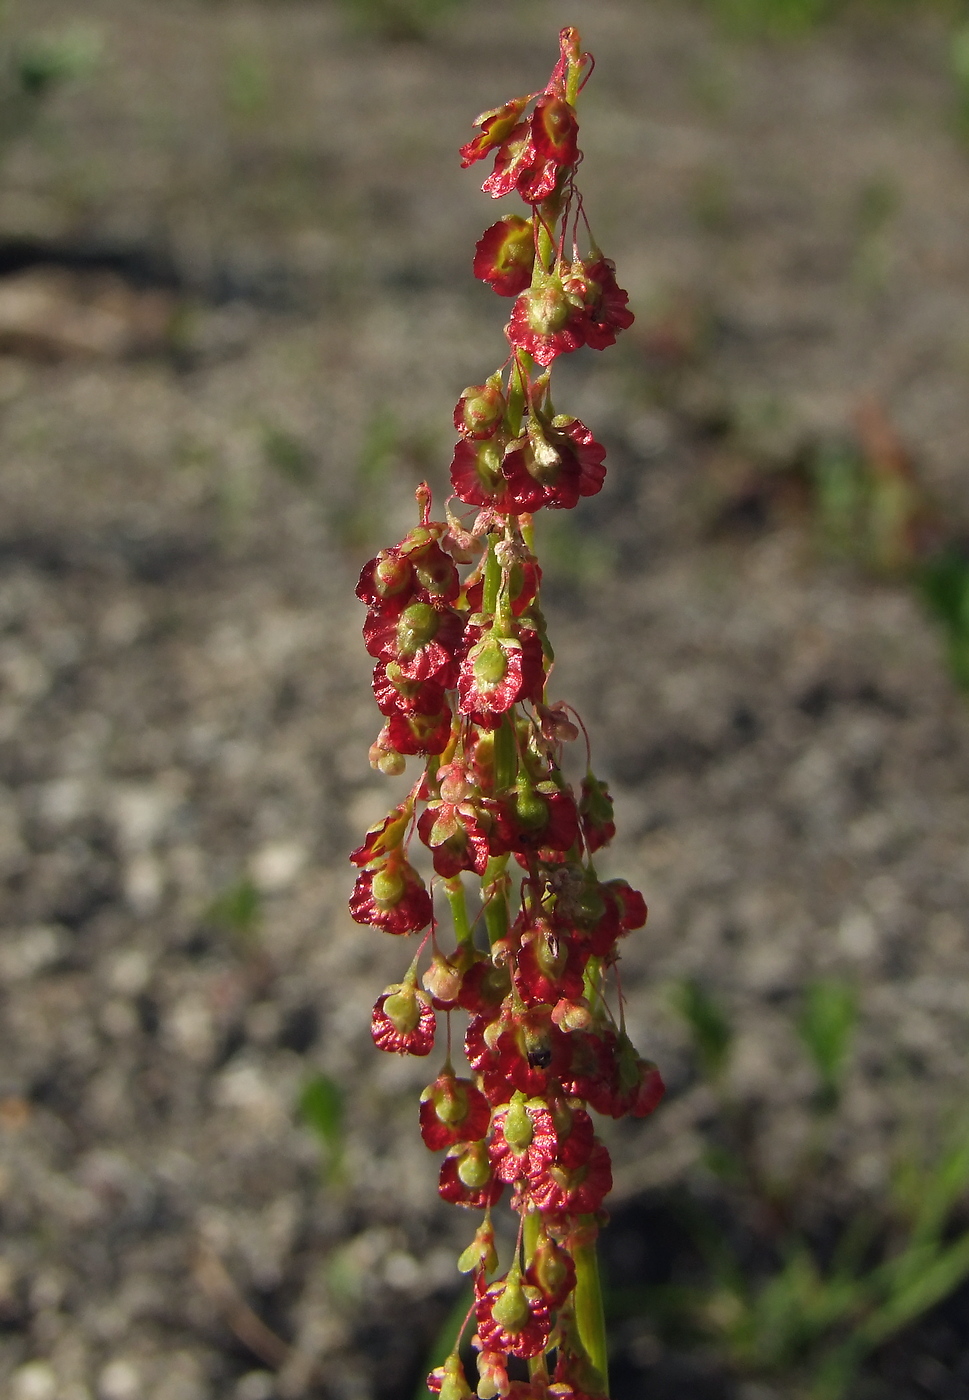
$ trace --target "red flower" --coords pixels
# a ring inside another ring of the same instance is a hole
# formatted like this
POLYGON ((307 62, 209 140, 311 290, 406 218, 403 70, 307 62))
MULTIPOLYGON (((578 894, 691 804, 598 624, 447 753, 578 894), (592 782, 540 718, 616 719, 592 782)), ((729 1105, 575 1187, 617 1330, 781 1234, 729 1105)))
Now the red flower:
POLYGON ((509 215, 487 229, 476 245, 473 269, 475 277, 489 284, 501 296, 514 296, 528 287, 532 277, 535 255, 534 231, 532 222, 515 215, 509 215))
POLYGON ((530 1176, 555 1159, 558 1145, 555 1122, 548 1108, 526 1104, 517 1096, 510 1105, 495 1112, 489 1154, 496 1175, 503 1181, 510 1184, 530 1176))
POLYGON ((507 969, 495 967, 488 956, 483 957, 471 965, 463 978, 457 1001, 460 1007, 476 1016, 492 1016, 508 992, 510 983, 507 969))
POLYGON ((499 438, 474 443, 462 439, 455 447, 450 470, 450 479, 455 493, 465 504, 491 508, 501 512, 516 513, 520 510, 509 491, 508 483, 502 473, 504 446, 499 438))
POLYGON ((556 189, 561 176, 575 166, 578 156, 578 124, 574 109, 561 97, 545 93, 536 104, 530 122, 531 143, 534 154, 532 170, 519 176, 517 187, 519 194, 528 203, 538 203, 550 197, 556 189))
POLYGON ((398 713, 391 716, 384 728, 383 734, 391 747, 399 753, 407 755, 436 755, 444 752, 450 740, 452 728, 452 711, 445 704, 437 714, 427 715, 419 713, 398 713))
POLYGON ((510 847, 523 864, 527 864, 528 853, 548 851, 563 853, 569 851, 579 838, 578 816, 572 792, 563 792, 550 782, 544 782, 534 786, 521 784, 515 801, 505 805, 505 814, 511 828, 507 836, 510 847))
POLYGON ((357 596, 371 607, 383 612, 399 612, 410 600, 435 604, 444 604, 455 601, 461 588, 454 560, 440 547, 435 532, 444 527, 429 527, 421 526, 410 532, 397 547, 382 551, 364 566, 356 590, 357 596))
POLYGON ((588 953, 566 935, 562 937, 545 918, 535 918, 529 922, 521 915, 514 928, 522 942, 516 957, 516 984, 525 1001, 531 1005, 555 1003, 562 998, 575 1000, 581 997, 583 989, 583 974, 588 953))
POLYGON ((468 648, 461 664, 458 680, 459 711, 472 719, 475 724, 488 729, 496 728, 503 714, 519 700, 541 700, 545 678, 541 642, 537 634, 529 628, 518 628, 518 637, 499 637, 491 630, 484 630, 476 625, 469 625, 465 638, 468 648))
POLYGON ((482 1141, 453 1147, 442 1164, 439 1180, 439 1193, 444 1200, 471 1208, 482 1209, 495 1204, 500 1198, 505 1186, 492 1175, 486 1148, 482 1141))
POLYGON ((396 661, 378 662, 373 674, 373 689, 378 708, 387 717, 399 714, 438 715, 444 707, 445 687, 437 680, 418 681, 407 678, 396 661))
POLYGON ((585 1164, 569 1169, 556 1163, 543 1168, 529 1178, 527 1196, 532 1209, 571 1215, 589 1214, 597 1211, 612 1187, 611 1165, 608 1151, 602 1143, 595 1142, 588 1160, 585 1164))
POLYGON ((605 451, 582 421, 560 414, 550 422, 543 423, 532 417, 527 438, 518 440, 506 450, 502 466, 518 508, 533 511, 544 505, 553 508, 573 508, 580 498, 597 494, 605 479, 605 451))
POLYGON ((449 879, 466 869, 483 876, 490 856, 504 853, 505 849, 488 806, 488 798, 477 801, 454 803, 442 801, 430 802, 418 821, 418 831, 421 841, 432 850, 435 872, 449 879))
POLYGON ((576 1286, 576 1271, 574 1261, 568 1252, 546 1234, 540 1241, 525 1275, 526 1281, 539 1289, 551 1309, 559 1309, 576 1286))
POLYGON ((547 1346, 550 1330, 548 1306, 540 1290, 531 1284, 523 1283, 518 1272, 512 1272, 504 1279, 495 1281, 481 1293, 475 1305, 478 1338, 483 1349, 516 1356, 525 1359, 542 1354, 547 1346))
POLYGON ((482 1093, 469 1080, 456 1078, 453 1073, 445 1071, 421 1094, 420 1129, 426 1146, 434 1152, 461 1142, 479 1141, 487 1134, 490 1118, 490 1108, 482 1093))
POLYGON ((350 861, 359 867, 382 863, 390 852, 401 845, 408 826, 413 815, 413 803, 409 800, 392 809, 379 823, 369 828, 362 846, 353 851, 349 857, 350 861))
POLYGON ((515 125, 498 147, 491 175, 483 183, 482 190, 496 199, 515 191, 520 181, 527 184, 536 161, 537 154, 534 147, 530 120, 526 119, 515 125))
POLYGON ((588 1162, 592 1153, 595 1141, 593 1120, 584 1108, 571 1109, 571 1121, 566 1128, 561 1126, 559 1131, 558 1164, 571 1171, 588 1162))
POLYGON ((530 118, 519 122, 510 129, 498 146, 494 169, 481 188, 496 199, 516 190, 526 203, 537 204, 549 198, 555 191, 563 177, 574 168, 578 157, 578 125, 574 110, 562 97, 546 93, 539 98, 530 118))
POLYGON ((604 895, 615 904, 622 930, 626 932, 643 927, 647 920, 647 907, 641 892, 634 890, 624 879, 615 879, 607 882, 601 887, 604 895))
POLYGON ((409 561, 402 556, 398 548, 390 548, 381 551, 362 568, 355 595, 371 607, 403 607, 410 598, 413 590, 413 571, 409 561))
POLYGON ((582 780, 579 810, 583 834, 587 849, 591 854, 605 846, 615 837, 616 829, 613 817, 613 803, 606 784, 598 781, 590 771, 582 780))
POLYGON ((364 624, 363 633, 368 652, 377 659, 397 662, 404 678, 417 681, 436 680, 446 689, 453 685, 457 664, 455 656, 460 643, 463 626, 461 618, 450 607, 436 607, 426 602, 413 602, 394 616, 372 610, 364 624))
POLYGON ((547 368, 559 354, 573 352, 584 344, 587 319, 583 307, 569 297, 559 271, 536 278, 530 287, 519 293, 505 332, 511 344, 529 353, 539 365, 547 368))
POLYGON ((462 437, 471 440, 486 440, 494 436, 502 422, 506 409, 505 399, 500 389, 493 383, 466 387, 454 410, 454 425, 462 437))
POLYGON ((516 126, 531 97, 526 96, 511 100, 498 108, 488 110, 477 117, 472 125, 481 128, 480 134, 460 149, 462 168, 466 168, 475 162, 485 157, 491 149, 505 140, 516 126))
POLYGON ((601 257, 591 264, 578 264, 585 287, 584 304, 586 312, 585 343, 594 349, 601 350, 615 343, 616 331, 628 328, 634 321, 633 313, 628 310, 628 293, 617 285, 615 277, 615 264, 609 259, 601 257))
POLYGON ((442 1366, 436 1368, 429 1373, 426 1380, 427 1389, 433 1394, 443 1394, 445 1400, 473 1400, 472 1392, 468 1384, 460 1356, 455 1352, 448 1357, 442 1366))
POLYGON ((585 1099, 596 1112, 619 1119, 625 1116, 646 1117, 657 1107, 666 1089, 656 1064, 640 1057, 626 1035, 617 1033, 610 1028, 604 1027, 596 1033, 573 1033, 573 1061, 569 1077, 563 1084, 566 1092, 585 1099))
POLYGON ((436 1019, 428 996, 410 982, 389 987, 379 998, 373 1009, 371 1028, 372 1038, 379 1049, 392 1053, 425 1056, 429 1054, 433 1046, 436 1028, 436 1019))
POLYGON ((509 1089, 521 1091, 529 1096, 543 1096, 548 1090, 550 1081, 562 1078, 571 1068, 571 1036, 552 1024, 549 1007, 535 1007, 524 1012, 504 1013, 498 1020, 490 1019, 487 1013, 475 1015, 469 1023, 465 1044, 468 1061, 481 1074, 481 1088, 492 1104, 501 1105, 507 1102, 509 1089))
POLYGON ((433 912, 432 901, 421 877, 399 850, 392 851, 384 864, 376 870, 363 870, 357 878, 349 904, 351 916, 358 923, 371 925, 396 935, 419 931, 429 925, 433 912))

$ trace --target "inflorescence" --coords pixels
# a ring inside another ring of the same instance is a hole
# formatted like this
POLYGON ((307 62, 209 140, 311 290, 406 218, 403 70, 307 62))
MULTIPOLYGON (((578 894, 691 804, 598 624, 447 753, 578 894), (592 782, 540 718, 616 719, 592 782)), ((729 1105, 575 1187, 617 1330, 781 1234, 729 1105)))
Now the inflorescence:
MULTIPOLYGON (((351 858, 359 870, 350 906, 353 919, 399 936, 428 931, 403 980, 382 992, 373 1011, 372 1037, 383 1051, 427 1057, 443 1012, 448 1048, 441 1070, 421 1095, 420 1130, 429 1150, 445 1153, 438 1190, 444 1199, 485 1213, 458 1267, 472 1276, 478 1396, 568 1400, 606 1395, 606 1362, 594 1243, 612 1182, 609 1153, 596 1137, 589 1110, 616 1118, 650 1114, 664 1092, 657 1067, 639 1056, 626 1034, 616 968, 619 939, 646 922, 644 897, 621 879, 599 880, 593 857, 616 834, 609 791, 588 767, 577 794, 561 772, 563 747, 578 738, 582 723, 568 705, 545 699, 553 658, 539 601, 541 569, 533 551, 532 515, 541 508, 569 509, 603 487, 605 451, 581 420, 552 408, 549 373, 555 358, 585 345, 602 350, 633 320, 613 266, 593 240, 574 176, 581 160, 575 102, 593 66, 574 28, 560 34, 560 57, 544 90, 512 101, 477 118, 478 134, 460 150, 465 167, 494 154, 494 168, 482 188, 496 198, 517 192, 530 211, 507 215, 485 231, 476 248, 474 274, 514 302, 508 326, 509 358, 485 383, 466 388, 456 405, 451 497, 444 521, 433 521, 428 487, 417 490, 421 524, 364 566, 356 594, 369 608, 363 635, 375 665, 373 689, 385 723, 370 753, 372 765, 386 774, 401 774, 408 755, 427 761, 410 794, 371 830, 351 858), (414 834, 431 852, 436 885, 450 904, 456 946, 444 948, 431 893, 407 856, 414 834), (521 1223, 510 1267, 500 1273, 490 1212, 507 1190, 521 1223), (460 1009, 470 1016, 464 1046, 471 1077, 458 1077, 451 1063, 452 1015, 460 1009), (465 874, 481 882, 475 917, 466 903, 465 874), (615 1013, 606 997, 615 985, 615 1013)), ((427 1381, 446 1400, 467 1400, 471 1393, 459 1355, 460 1336, 449 1359, 427 1381)))

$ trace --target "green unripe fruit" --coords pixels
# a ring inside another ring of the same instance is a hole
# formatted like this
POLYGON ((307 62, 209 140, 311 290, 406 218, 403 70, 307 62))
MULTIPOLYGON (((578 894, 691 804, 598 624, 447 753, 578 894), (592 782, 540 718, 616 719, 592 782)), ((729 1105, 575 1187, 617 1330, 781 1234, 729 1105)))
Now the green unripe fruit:
POLYGON ((441 1096, 435 1103, 435 1113, 439 1121, 444 1124, 453 1125, 462 1122, 467 1115, 467 1097, 465 1091, 452 1082, 447 1089, 442 1088, 440 1092, 441 1096))
POLYGON ((519 1278, 512 1275, 507 1281, 504 1288, 492 1308, 492 1317, 502 1328, 511 1333, 519 1332, 528 1322, 530 1315, 530 1309, 519 1278))
POLYGON ((420 1010, 416 995, 411 988, 398 992, 388 997, 383 1006, 384 1012, 400 1034, 408 1034, 416 1028, 420 1019, 420 1010))
POLYGON ((516 800, 516 815, 519 825, 527 831, 538 831, 546 825, 548 820, 548 807, 542 799, 532 788, 519 788, 516 800))
POLYGON ((436 634, 440 623, 440 615, 431 604, 423 603, 413 603, 403 611, 397 625, 397 644, 402 654, 411 655, 431 641, 436 634))
POLYGON ((470 1190, 479 1190, 487 1184, 491 1175, 490 1165, 486 1154, 482 1147, 474 1144, 458 1164, 457 1175, 464 1186, 470 1190))
POLYGON ((531 1144, 534 1134, 533 1124, 526 1110, 523 1102, 516 1095, 509 1107, 506 1115, 503 1129, 506 1142, 516 1152, 522 1152, 531 1144))
POLYGON ((372 884, 372 893, 377 904, 383 907, 391 907, 396 905, 403 896, 405 889, 405 880, 398 870, 386 867, 374 874, 372 884))
POLYGON ((503 681, 508 671, 508 659, 498 640, 490 639, 483 643, 474 660, 473 669, 476 681, 482 686, 495 687, 503 681))

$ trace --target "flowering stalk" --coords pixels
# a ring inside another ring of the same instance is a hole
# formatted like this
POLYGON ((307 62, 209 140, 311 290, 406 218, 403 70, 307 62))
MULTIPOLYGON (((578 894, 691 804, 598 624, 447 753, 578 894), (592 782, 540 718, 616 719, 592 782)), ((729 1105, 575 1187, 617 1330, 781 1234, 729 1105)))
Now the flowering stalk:
MULTIPOLYGON (((473 272, 514 303, 506 331, 511 353, 491 377, 461 394, 453 417, 459 437, 450 470, 457 507, 433 522, 429 488, 419 487, 420 524, 397 545, 382 551, 363 568, 356 594, 369 606, 363 637, 375 663, 374 692, 385 723, 369 757, 379 771, 400 775, 410 754, 425 764, 409 795, 372 829, 350 859, 360 868, 350 905, 354 919, 397 935, 428 931, 402 981, 385 989, 373 1010, 372 1038, 386 1052, 428 1056, 442 1012, 446 1026, 445 1063, 421 1096, 420 1129, 428 1149, 445 1153, 438 1190, 444 1199, 484 1213, 458 1268, 472 1275, 478 1396, 568 1400, 607 1395, 606 1351, 595 1243, 612 1177, 608 1152, 596 1137, 588 1109, 617 1118, 650 1114, 664 1091, 657 1067, 639 1056, 626 1035, 616 967, 618 940, 647 920, 644 899, 623 880, 600 881, 593 857, 615 835, 611 797, 588 765, 577 795, 561 771, 563 747, 578 738, 581 723, 567 705, 545 698, 553 658, 539 601, 541 570, 533 551, 532 515, 540 508, 568 509, 603 486, 605 451, 582 421, 552 408, 549 371, 556 357, 585 345, 602 350, 633 320, 612 264, 595 245, 574 180, 580 155, 575 101, 593 65, 574 28, 560 33, 560 57, 544 91, 517 98, 477 118, 478 133, 461 151, 464 166, 493 155, 495 165, 482 188, 496 198, 517 192, 529 210, 495 222, 477 244, 473 272), (521 1221, 510 1266, 500 1272, 490 1212, 506 1191, 521 1221), (449 907, 455 944, 445 946, 431 893, 408 857, 414 835, 431 851, 435 885, 449 907), (470 1015, 464 1045, 471 1077, 458 1076, 451 1062, 452 1018, 459 1009, 470 1015), (480 897, 469 912, 464 875, 477 877, 480 897)), ((427 1379, 444 1400, 469 1400, 457 1339, 451 1357, 427 1379)))

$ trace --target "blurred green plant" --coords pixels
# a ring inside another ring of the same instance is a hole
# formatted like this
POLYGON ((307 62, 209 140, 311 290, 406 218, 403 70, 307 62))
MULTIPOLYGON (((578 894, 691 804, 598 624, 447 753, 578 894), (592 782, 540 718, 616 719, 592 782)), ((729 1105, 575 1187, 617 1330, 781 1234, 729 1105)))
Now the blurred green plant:
POLYGON ((809 984, 805 991, 803 1008, 796 1024, 798 1034, 811 1059, 819 1081, 817 1106, 821 1112, 833 1112, 840 1104, 842 1086, 852 1038, 858 1018, 857 994, 854 988, 836 979, 822 979, 809 984))
POLYGON ((969 21, 958 27, 952 37, 950 47, 950 67, 956 90, 956 112, 958 127, 964 138, 969 138, 969 21))
POLYGON ((334 1080, 319 1072, 306 1082, 300 1094, 298 1109, 300 1119, 317 1137, 325 1153, 324 1180, 328 1186, 339 1186, 345 1179, 344 1151, 345 1147, 345 1106, 343 1092, 334 1080))
POLYGON ((887 1198, 855 1212, 833 1245, 822 1247, 795 1220, 827 1154, 842 1096, 859 1009, 855 988, 830 977, 807 985, 794 1028, 811 1061, 819 1085, 809 1107, 814 1123, 799 1160, 783 1182, 765 1176, 756 1135, 767 1131, 731 1094, 728 1071, 735 1038, 728 1015, 711 992, 693 980, 678 985, 673 1001, 687 1025, 698 1066, 719 1099, 722 1114, 709 1131, 715 1140, 704 1161, 723 1179, 734 1201, 736 1217, 752 1222, 759 1237, 753 1256, 748 1241, 732 1237, 695 1201, 688 1202, 683 1213, 709 1272, 705 1283, 649 1291, 648 1303, 661 1326, 712 1342, 735 1372, 783 1383, 785 1393, 811 1400, 844 1400, 869 1353, 953 1292, 969 1275, 969 1234, 954 1229, 955 1216, 969 1189, 969 1124, 961 1123, 933 1161, 920 1161, 901 1152, 887 1198), (750 1257, 772 1262, 751 1268, 750 1257))
POLYGON ((449 13, 461 4, 464 0, 338 0, 351 26, 359 32, 368 33, 393 41, 426 41, 449 13))
POLYGON ((856 216, 857 242, 851 269, 852 280, 862 292, 878 293, 888 285, 891 269, 891 249, 889 238, 891 226, 901 204, 901 194, 896 184, 888 175, 879 175, 866 180, 859 191, 856 216))
POLYGON ((835 0, 712 0, 716 14, 728 30, 743 36, 763 34, 784 36, 804 32, 830 16, 835 6, 835 0))
POLYGON ((934 512, 916 476, 911 459, 878 403, 865 401, 856 414, 857 435, 854 440, 822 443, 810 457, 806 468, 821 545, 830 553, 850 558, 869 571, 880 575, 913 576, 936 531, 934 512))
POLYGON ((761 36, 776 37, 790 37, 807 33, 820 24, 846 11, 854 11, 871 15, 890 16, 907 10, 934 8, 950 15, 958 13, 959 0, 706 0, 727 30, 741 37, 761 36))
POLYGON ((687 979, 674 986, 672 1000, 674 1008, 686 1023, 691 1035, 693 1051, 706 1078, 719 1085, 728 1064, 733 1041, 733 1032, 724 1010, 710 992, 697 979, 687 979))
POLYGON ((102 54, 102 40, 96 28, 83 22, 70 25, 59 31, 41 31, 8 41, 4 39, 2 25, 9 11, 0 7, 0 141, 13 139, 32 125, 51 93, 68 82, 86 79, 95 71, 102 54))
POLYGON ((262 915, 262 898, 256 886, 246 877, 227 887, 214 898, 205 911, 204 922, 237 936, 241 943, 251 947, 257 943, 262 915))
POLYGON ((333 509, 332 520, 337 536, 344 545, 355 548, 365 545, 378 534, 384 523, 378 503, 381 499, 381 487, 387 482, 400 450, 401 436, 396 417, 385 407, 379 407, 366 427, 358 456, 352 470, 352 490, 349 496, 349 504, 333 509))
POLYGON ((549 571, 553 573, 558 582, 580 588, 591 587, 601 583, 612 575, 616 564, 615 549, 599 534, 590 532, 574 522, 566 512, 555 512, 536 522, 549 571))
POLYGON ((963 548, 953 545, 926 561, 918 571, 918 583, 924 600, 930 611, 943 627, 949 667, 958 684, 964 689, 969 690, 969 556, 963 548))
POLYGON ((288 430, 271 423, 264 423, 261 430, 263 454, 267 465, 280 475, 297 485, 306 486, 312 483, 315 474, 313 454, 303 440, 288 430))
POLYGON ((227 106, 234 115, 244 119, 254 119, 265 115, 271 96, 271 74, 265 55, 259 49, 247 46, 234 49, 228 56, 224 81, 224 89, 227 106))

